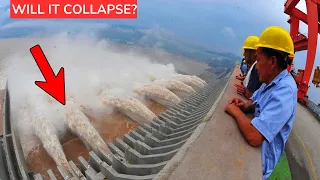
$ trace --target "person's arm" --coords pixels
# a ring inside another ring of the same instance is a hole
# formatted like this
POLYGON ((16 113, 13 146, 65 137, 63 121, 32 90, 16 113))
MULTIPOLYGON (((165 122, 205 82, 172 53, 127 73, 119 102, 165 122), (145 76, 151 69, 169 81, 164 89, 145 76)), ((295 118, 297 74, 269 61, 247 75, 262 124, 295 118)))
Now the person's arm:
POLYGON ((249 100, 244 103, 243 106, 240 107, 244 113, 254 113, 255 109, 255 105, 254 103, 257 99, 257 95, 260 94, 260 90, 262 89, 258 88, 260 89, 257 89, 249 99, 249 100))
POLYGON ((251 98, 253 94, 250 90, 246 89, 246 93, 244 94, 245 98, 250 99, 251 98))
POLYGON ((264 139, 262 135, 251 123, 251 119, 246 116, 235 104, 229 104, 227 108, 226 107, 226 112, 228 113, 235 119, 238 126, 241 132, 248 143, 249 145, 253 147, 261 145, 264 139))
POLYGON ((264 105, 263 110, 257 108, 257 114, 260 114, 252 120, 251 123, 264 137, 268 142, 272 142, 275 136, 280 132, 283 127, 295 113, 295 109, 297 101, 296 94, 297 92, 292 89, 288 86, 281 86, 283 87, 278 87, 272 92, 271 96, 264 105))
POLYGON ((239 95, 243 95, 246 99, 250 99, 252 97, 253 93, 254 92, 252 92, 248 89, 246 88, 242 85, 236 85, 238 84, 234 85, 237 87, 237 92, 239 95))
POLYGON ((250 99, 255 91, 259 89, 261 85, 261 82, 260 84, 258 73, 254 66, 253 68, 250 77, 244 96, 248 99, 250 99))
POLYGON ((255 104, 254 106, 253 100, 249 99, 251 100, 246 101, 246 102, 239 98, 232 98, 229 102, 229 104, 234 104, 238 107, 240 108, 243 113, 253 113, 255 109, 255 104))
POLYGON ((243 107, 241 107, 241 110, 245 113, 254 113, 255 108, 254 104, 252 100, 248 100, 247 103, 246 101, 243 107))

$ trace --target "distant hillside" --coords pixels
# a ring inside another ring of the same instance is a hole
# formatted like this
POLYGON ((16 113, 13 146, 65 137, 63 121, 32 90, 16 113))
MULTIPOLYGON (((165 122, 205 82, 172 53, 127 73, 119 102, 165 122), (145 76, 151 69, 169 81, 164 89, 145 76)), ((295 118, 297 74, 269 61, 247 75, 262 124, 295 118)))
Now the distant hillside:
MULTIPOLYGON (((163 49, 167 52, 193 60, 208 64, 213 67, 217 67, 228 68, 234 66, 235 62, 241 58, 231 53, 220 53, 189 41, 187 41, 173 33, 164 30, 160 28, 155 28, 151 29, 126 25, 113 24, 102 28, 96 29, 92 28, 89 32, 102 39, 107 39, 113 42, 130 45, 133 46, 137 46, 149 49, 163 49)), ((0 38, 24 37, 26 36, 33 37, 35 36, 40 37, 48 35, 52 35, 54 33, 58 33, 62 31, 61 28, 30 27, 17 27, 13 26, 9 28, 0 28, 0 38)), ((82 32, 82 29, 78 28, 72 28, 67 30, 71 34, 76 34, 82 32)), ((90 23, 87 24, 90 26, 90 23)))
POLYGON ((157 49, 158 48, 163 49, 172 54, 182 56, 186 58, 198 61, 205 63, 210 64, 214 67, 220 67, 229 68, 233 66, 238 59, 242 58, 230 53, 222 53, 211 50, 201 46, 202 45, 196 45, 186 41, 172 33, 171 33, 159 28, 155 29, 139 28, 131 26, 123 25, 111 25, 111 27, 107 29, 101 30, 97 33, 100 38, 106 38, 114 42, 126 44, 134 46, 140 46, 140 47, 157 49))

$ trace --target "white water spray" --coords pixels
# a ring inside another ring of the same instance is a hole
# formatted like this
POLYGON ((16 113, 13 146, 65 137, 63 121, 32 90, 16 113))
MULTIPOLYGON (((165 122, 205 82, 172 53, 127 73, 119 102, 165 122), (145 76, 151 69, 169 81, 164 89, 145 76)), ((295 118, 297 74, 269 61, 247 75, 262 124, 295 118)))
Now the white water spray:
MULTIPOLYGON (((9 88, 11 100, 11 111, 13 119, 21 130, 20 135, 26 137, 33 134, 37 135, 48 152, 58 165, 66 166, 62 149, 59 140, 64 134, 68 127, 75 134, 89 147, 93 149, 100 149, 109 152, 105 142, 102 139, 87 118, 81 111, 80 105, 85 108, 105 114, 105 111, 110 111, 105 107, 100 107, 103 102, 117 108, 123 113, 136 120, 140 118, 144 122, 149 122, 156 116, 148 109, 135 97, 135 93, 153 100, 168 107, 178 104, 181 100, 178 96, 174 94, 173 86, 144 86, 135 89, 135 83, 146 85, 152 83, 151 78, 170 80, 173 76, 177 74, 172 64, 164 65, 151 62, 147 57, 122 51, 121 53, 116 52, 111 49, 106 41, 97 41, 91 38, 80 36, 72 38, 64 34, 59 36, 46 39, 27 39, 13 40, 17 44, 28 41, 24 47, 15 50, 23 50, 12 56, 7 58, 8 68, 3 72, 8 72, 9 88), (65 70, 65 84, 67 96, 72 95, 76 104, 72 104, 69 100, 64 107, 51 97, 47 96, 45 92, 35 85, 33 81, 40 81, 44 79, 29 50, 29 48, 37 44, 40 44, 55 74, 62 66, 65 70), (110 89, 120 88, 124 92, 116 98, 114 102, 100 101, 101 88, 105 85, 110 89), (20 111, 23 103, 27 103, 29 108, 33 110, 30 114, 36 115, 31 123, 29 118, 18 118, 24 115, 20 111), (45 95, 47 99, 38 103, 33 103, 38 99, 45 95)), ((188 92, 192 90, 189 88, 188 92)))
POLYGON ((179 97, 183 99, 184 98, 194 93, 195 93, 195 91, 191 86, 184 84, 184 83, 174 79, 170 80, 159 79, 154 81, 153 82, 152 84, 158 85, 164 87, 168 89, 178 96, 179 97))
POLYGON ((60 166, 67 170, 67 173, 71 173, 72 171, 71 167, 69 165, 63 150, 62 146, 59 141, 59 139, 57 135, 58 134, 55 127, 50 123, 50 119, 45 115, 41 112, 33 112, 33 115, 31 116, 27 105, 25 104, 23 108, 25 109, 21 109, 21 115, 23 115, 23 118, 30 120, 31 129, 32 129, 34 134, 39 138, 42 143, 44 148, 52 158, 58 166, 60 166))
POLYGON ((201 79, 195 76, 185 75, 178 74, 177 74, 173 75, 173 77, 174 79, 184 83, 190 86, 196 90, 198 90, 204 87, 205 87, 206 83, 207 82, 203 82, 203 80, 198 80, 201 79))
POLYGON ((121 91, 121 89, 106 89, 101 93, 100 98, 103 104, 107 105, 111 105, 113 107, 117 108, 119 111, 128 116, 132 119, 136 121, 141 124, 144 123, 150 123, 155 117, 156 119, 156 115, 137 99, 133 97, 129 97, 124 95, 121 96, 120 94, 117 95, 115 91, 121 91))
POLYGON ((178 104, 181 102, 181 99, 176 95, 172 92, 165 88, 157 85, 143 85, 145 86, 138 87, 134 89, 134 92, 140 95, 155 101, 169 108, 178 104))
POLYGON ((83 114, 78 106, 71 100, 70 100, 66 102, 65 109, 65 120, 66 120, 71 131, 79 137, 89 150, 95 150, 96 152, 100 149, 110 154, 112 153, 110 151, 106 144, 97 131, 92 125, 87 117, 83 114))

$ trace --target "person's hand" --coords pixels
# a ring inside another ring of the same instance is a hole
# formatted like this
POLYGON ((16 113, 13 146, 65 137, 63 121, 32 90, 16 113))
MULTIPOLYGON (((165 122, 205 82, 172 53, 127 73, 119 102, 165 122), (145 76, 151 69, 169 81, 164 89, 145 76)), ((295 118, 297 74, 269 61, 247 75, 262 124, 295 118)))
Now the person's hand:
POLYGON ((236 76, 236 80, 237 79, 241 81, 243 81, 245 78, 245 76, 239 77, 241 76, 236 76))
POLYGON ((233 98, 229 100, 229 104, 234 104, 239 107, 242 108, 245 104, 243 100, 239 98, 233 98))
POLYGON ((241 95, 243 95, 247 92, 246 91, 245 87, 241 84, 242 85, 238 84, 235 84, 235 86, 237 89, 237 93, 241 95))
POLYGON ((238 112, 241 111, 239 107, 234 103, 231 103, 230 105, 230 103, 226 106, 225 111, 225 112, 229 114, 234 117, 237 116, 238 112))

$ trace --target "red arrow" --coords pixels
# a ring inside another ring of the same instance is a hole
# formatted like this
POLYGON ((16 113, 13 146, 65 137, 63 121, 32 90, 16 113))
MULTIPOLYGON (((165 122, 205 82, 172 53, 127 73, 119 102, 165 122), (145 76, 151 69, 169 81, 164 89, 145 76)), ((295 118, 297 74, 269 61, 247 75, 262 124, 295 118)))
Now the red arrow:
POLYGON ((40 70, 46 81, 35 81, 35 84, 54 98, 62 104, 65 105, 65 82, 64 73, 64 69, 62 66, 56 77, 49 63, 46 58, 46 57, 41 48, 40 45, 37 45, 29 49, 34 58, 40 70))

